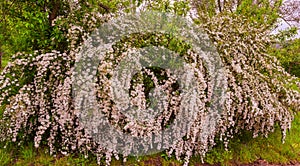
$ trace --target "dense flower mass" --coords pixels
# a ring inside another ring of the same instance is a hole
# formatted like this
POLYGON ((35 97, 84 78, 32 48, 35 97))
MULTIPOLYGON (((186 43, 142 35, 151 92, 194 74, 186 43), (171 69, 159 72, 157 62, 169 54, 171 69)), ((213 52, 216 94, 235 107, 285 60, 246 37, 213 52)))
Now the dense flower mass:
POLYGON ((291 82, 297 82, 297 78, 291 76, 281 67, 276 59, 266 53, 267 48, 273 42, 263 26, 258 27, 254 24, 249 22, 247 19, 235 16, 225 16, 220 19, 214 19, 204 26, 211 38, 216 44, 226 66, 228 74, 229 97, 225 104, 226 110, 224 113, 220 128, 221 137, 224 134, 231 137, 242 129, 252 130, 255 138, 259 133, 267 136, 269 132, 274 130, 274 125, 278 122, 281 127, 284 141, 286 130, 290 128, 291 122, 293 118, 293 109, 299 109, 299 92, 295 91, 291 86, 291 82))
MULTIPOLYGON (((204 157, 209 148, 215 144, 214 139, 219 138, 227 144, 229 139, 244 129, 252 131, 254 138, 260 134, 267 136, 273 130, 276 123, 280 125, 284 140, 286 132, 291 126, 293 118, 293 110, 300 109, 300 94, 292 88, 291 84, 296 80, 286 72, 273 57, 269 56, 265 51, 272 41, 264 27, 256 27, 254 23, 244 18, 230 15, 219 15, 200 25, 213 41, 219 52, 226 71, 227 80, 228 84, 224 109, 220 120, 215 131, 206 138, 201 138, 201 131, 206 114, 205 111, 200 112, 197 118, 192 124, 185 137, 166 151, 170 154, 175 154, 177 159, 184 159, 187 164, 192 154, 199 154, 204 157)), ((87 33, 94 28, 96 23, 89 22, 90 26, 88 31, 85 27, 78 25, 70 25, 67 36, 70 41, 70 51, 66 53, 54 51, 49 53, 28 55, 18 54, 14 57, 14 61, 9 64, 0 75, 0 104, 6 107, 0 107, 0 135, 1 141, 7 141, 20 142, 34 138, 35 147, 42 145, 48 145, 51 154, 60 153, 64 154, 78 152, 86 154, 91 153, 97 156, 99 161, 104 156, 108 165, 112 156, 119 158, 116 152, 101 146, 96 142, 85 131, 78 117, 78 112, 75 108, 72 96, 72 85, 75 56, 78 51, 77 47, 87 33)), ((99 90, 100 105, 106 108, 106 113, 110 115, 113 123, 118 124, 120 129, 129 129, 132 134, 143 134, 167 124, 168 123, 159 120, 147 125, 154 128, 140 128, 141 125, 129 121, 116 112, 111 103, 107 102, 105 84, 108 80, 107 71, 101 73, 108 66, 104 63, 99 68, 99 80, 101 84, 99 90)), ((139 98, 137 102, 141 108, 146 105, 145 88, 139 82, 132 86, 133 103, 135 98, 139 98)), ((171 99, 173 100, 171 112, 166 112, 163 116, 170 118, 177 108, 179 100, 176 95, 171 99)), ((144 72, 154 80, 154 84, 160 87, 160 81, 155 79, 155 72, 145 68, 144 72)), ((205 77, 205 70, 195 64, 196 71, 203 71, 204 78, 199 80, 204 82, 205 86, 210 86, 205 77)), ((93 17, 95 21, 108 19, 99 15, 92 15, 85 18, 93 17)), ((166 84, 175 84, 167 71, 166 84)), ((149 38, 157 37, 159 39, 165 36, 158 34, 152 34, 149 38)), ((124 44, 128 47, 137 47, 125 41, 119 46, 124 44)), ((203 110, 208 106, 199 104, 199 109, 203 110)), ((193 57, 192 53, 186 50, 185 55, 193 57)), ((166 90, 172 94, 176 89, 166 90)), ((59 17, 56 23, 59 24, 59 17)))

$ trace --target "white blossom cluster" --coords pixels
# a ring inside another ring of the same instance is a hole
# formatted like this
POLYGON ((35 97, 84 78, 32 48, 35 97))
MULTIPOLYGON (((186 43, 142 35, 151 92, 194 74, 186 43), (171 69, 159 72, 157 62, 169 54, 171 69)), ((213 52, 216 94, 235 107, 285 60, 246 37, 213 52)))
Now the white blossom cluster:
MULTIPOLYGON (((266 136, 273 131, 276 123, 280 125, 284 140, 287 130, 290 129, 293 118, 293 110, 300 109, 300 94, 288 86, 295 79, 287 73, 274 58, 266 54, 265 50, 271 42, 265 27, 257 27, 246 19, 240 17, 224 15, 211 18, 208 22, 201 25, 211 38, 215 44, 225 65, 228 84, 225 104, 221 119, 217 125, 216 131, 206 135, 201 134, 205 129, 208 107, 204 103, 211 95, 211 90, 206 94, 202 94, 202 98, 198 102, 199 111, 196 116, 196 120, 192 122, 185 137, 176 143, 167 151, 169 155, 174 154, 178 160, 184 159, 186 165, 193 154, 199 154, 204 157, 209 148, 215 144, 215 138, 219 137, 227 145, 229 139, 244 129, 253 131, 254 138, 260 134, 266 136)), ((78 118, 78 112, 74 108, 72 96, 72 75, 75 54, 77 53, 77 48, 85 33, 95 28, 95 24, 86 19, 88 24, 81 25, 70 24, 67 35, 70 42, 70 52, 62 53, 55 51, 43 54, 26 55, 18 54, 13 62, 8 64, 0 76, 0 104, 5 105, 5 109, 0 111, 0 135, 1 141, 20 142, 33 138, 35 146, 48 145, 51 154, 61 153, 65 155, 75 152, 80 152, 86 154, 91 153, 97 156, 99 164, 103 155, 106 159, 106 165, 110 163, 112 156, 119 157, 116 152, 101 146, 92 139, 84 130, 78 118)), ((164 122, 159 118, 149 124, 145 123, 143 128, 141 124, 124 120, 109 101, 108 90, 109 81, 105 74, 109 73, 109 67, 113 66, 110 62, 101 64, 98 71, 102 72, 99 77, 102 89, 99 90, 98 96, 101 100, 100 106, 112 117, 112 123, 117 124, 120 129, 129 129, 133 135, 143 135, 167 124, 158 125, 164 122)), ((195 71, 200 71, 204 73, 198 73, 200 85, 204 89, 211 86, 205 76, 205 71, 201 65, 201 59, 197 59, 192 51, 187 53, 190 58, 196 60, 195 71)), ((146 99, 143 92, 145 87, 137 83, 132 94, 132 101, 140 107, 145 107, 146 99)), ((171 100, 172 109, 162 114, 163 118, 170 119, 172 113, 176 113, 180 100, 179 95, 174 97, 168 96, 171 100)), ((170 93, 174 91, 166 88, 175 82, 168 73, 170 79, 165 82, 165 87, 160 87, 170 93)), ((151 76, 155 73, 145 69, 146 73, 151 76)), ((153 76, 156 86, 160 84, 153 76)), ((90 17, 97 20, 94 15, 90 17)), ((127 156, 123 156, 125 161, 127 156)))
POLYGON ((244 129, 253 131, 253 138, 261 134, 267 137, 270 132, 274 131, 275 124, 278 123, 282 131, 282 140, 284 141, 286 135, 286 131, 291 128, 291 122, 293 118, 294 111, 300 109, 300 97, 299 93, 290 87, 291 81, 297 82, 297 79, 289 75, 279 64, 277 60, 266 53, 267 48, 271 45, 272 41, 267 30, 269 28, 262 26, 257 26, 245 18, 239 16, 226 15, 211 18, 207 24, 202 25, 216 45, 227 70, 228 86, 228 98, 226 101, 225 108, 222 119, 219 125, 219 129, 220 139, 227 144, 228 138, 232 138, 237 133, 244 129))

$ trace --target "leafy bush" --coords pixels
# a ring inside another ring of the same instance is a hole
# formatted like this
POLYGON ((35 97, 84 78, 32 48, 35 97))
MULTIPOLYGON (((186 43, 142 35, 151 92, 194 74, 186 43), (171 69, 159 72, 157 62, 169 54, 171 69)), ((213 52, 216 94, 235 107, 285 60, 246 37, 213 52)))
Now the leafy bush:
POLYGON ((287 72, 291 73, 290 74, 295 76, 300 77, 300 39, 293 39, 295 40, 290 40, 285 42, 281 42, 281 44, 277 44, 277 47, 273 48, 270 49, 270 54, 276 57, 280 62, 287 72))
MULTIPOLYGON (((192 154, 199 154, 203 156, 215 144, 214 140, 216 136, 227 144, 229 139, 244 129, 253 131, 254 138, 260 134, 267 136, 273 130, 276 123, 280 125, 284 139, 293 119, 293 110, 300 109, 300 94, 287 85, 297 81, 282 68, 275 58, 266 53, 267 47, 272 42, 265 27, 257 26, 246 18, 231 14, 221 14, 210 18, 207 22, 200 25, 208 34, 218 49, 225 68, 228 84, 224 109, 216 130, 206 138, 202 138, 200 133, 203 126, 203 119, 206 115, 205 111, 199 112, 199 116, 192 124, 187 135, 168 150, 168 155, 174 152, 177 159, 184 158, 187 164, 192 154)), ((77 47, 84 38, 87 31, 82 25, 70 26, 68 35, 70 42, 69 51, 65 53, 54 51, 42 54, 38 52, 31 55, 16 54, 14 61, 8 65, 0 75, 0 104, 5 106, 1 108, 0 135, 1 141, 10 141, 22 143, 33 138, 35 147, 47 144, 51 154, 59 153, 66 154, 74 152, 89 153, 95 154, 99 162, 104 155, 108 165, 113 155, 119 158, 117 153, 101 146, 86 133, 80 122, 72 100, 72 72, 74 68, 75 56, 78 52, 77 47)), ((132 43, 138 44, 156 37, 160 42, 166 35, 153 34, 144 38, 134 38, 132 43)), ((105 109, 111 114, 114 109, 108 103, 105 109)), ((102 21, 107 18, 101 15, 95 19, 102 21)), ((208 106, 199 105, 199 109, 206 110, 208 106)), ((124 129, 131 122, 118 126, 124 129)), ((105 82, 106 77, 99 77, 101 81, 105 82)), ((126 42, 122 42, 118 45, 122 48, 126 42)), ((175 51, 186 51, 175 47, 175 51)), ((174 38, 167 38, 168 43, 174 38)), ((93 28, 95 24, 91 24, 89 28, 93 28)), ((127 43, 129 47, 137 47, 127 43)), ((157 45, 165 46, 162 42, 157 45)), ((208 80, 205 84, 210 87, 208 80)), ((122 116, 115 118, 122 120, 122 116)), ((115 47, 117 54, 119 48, 115 47)), ((201 63, 199 59, 196 63, 201 63)))

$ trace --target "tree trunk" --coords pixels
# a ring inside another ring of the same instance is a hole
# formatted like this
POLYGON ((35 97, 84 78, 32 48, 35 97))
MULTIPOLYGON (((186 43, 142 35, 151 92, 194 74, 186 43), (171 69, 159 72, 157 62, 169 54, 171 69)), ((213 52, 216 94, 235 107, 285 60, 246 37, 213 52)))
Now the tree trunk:
POLYGON ((58 16, 60 7, 61 3, 60 5, 60 0, 52 0, 50 3, 52 4, 50 5, 51 7, 49 15, 49 25, 52 26, 53 20, 58 16))
POLYGON ((2 69, 2 56, 3 54, 0 50, 0 69, 2 69))

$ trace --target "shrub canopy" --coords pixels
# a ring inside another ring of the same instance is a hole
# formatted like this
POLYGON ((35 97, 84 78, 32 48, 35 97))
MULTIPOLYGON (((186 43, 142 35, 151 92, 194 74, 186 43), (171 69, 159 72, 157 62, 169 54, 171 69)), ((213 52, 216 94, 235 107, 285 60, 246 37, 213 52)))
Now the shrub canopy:
MULTIPOLYGON (((260 24, 260 26, 245 16, 227 12, 214 15, 200 24, 199 28, 206 32, 216 47, 226 70, 226 75, 228 84, 225 103, 221 118, 217 125, 217 129, 208 138, 202 139, 200 135, 204 113, 199 116, 192 124, 185 137, 167 150, 169 154, 175 153, 177 159, 185 159, 187 165, 192 154, 200 154, 203 158, 206 152, 215 144, 215 139, 219 138, 227 144, 231 137, 243 130, 253 131, 254 138, 260 134, 266 136, 273 131, 276 124, 280 126, 284 139, 293 119, 293 111, 300 109, 300 96, 297 78, 288 74, 275 58, 267 53, 268 48, 273 41, 269 34, 269 25, 260 24)), ((68 154, 73 152, 90 153, 95 154, 100 162, 101 157, 105 156, 108 165, 112 156, 118 157, 117 153, 101 146, 86 133, 80 122, 72 100, 72 76, 76 56, 79 52, 81 43, 86 39, 86 35, 101 23, 115 17, 93 11, 85 14, 80 20, 81 22, 69 22, 66 30, 65 18, 59 17, 54 21, 58 29, 64 30, 68 47, 67 51, 50 51, 40 50, 30 54, 17 53, 12 60, 0 75, 0 118, 0 137, 2 141, 24 142, 33 138, 35 146, 48 145, 51 154, 56 153, 68 154)), ((158 40, 165 39, 169 42, 173 38, 167 38, 163 35, 153 34, 146 39, 158 36, 158 40)), ((118 126, 122 129, 130 122, 123 122, 118 126)), ((138 44, 144 39, 136 37, 134 42, 138 44)), ((67 18, 71 19, 76 16, 71 13, 67 18)), ((106 105, 108 111, 113 110, 110 105, 106 105)), ((175 44, 175 48, 183 45, 175 44)), ((116 118, 122 121, 122 116, 116 118)), ((118 46, 122 47, 125 41, 118 46)), ((100 76, 99 82, 103 81, 100 76)))

